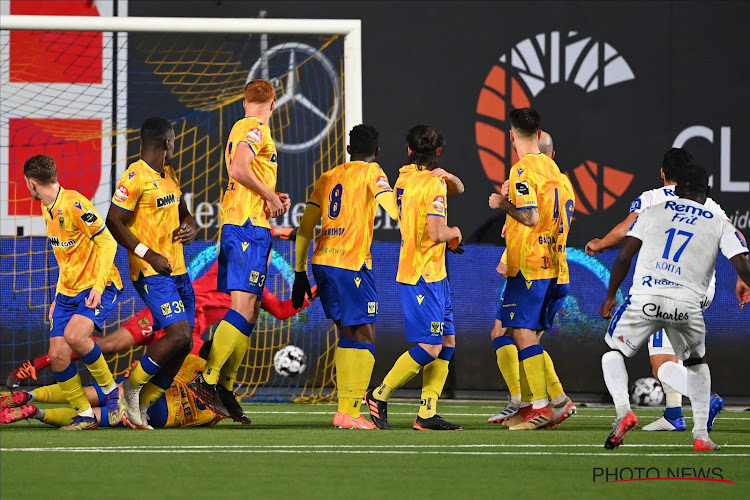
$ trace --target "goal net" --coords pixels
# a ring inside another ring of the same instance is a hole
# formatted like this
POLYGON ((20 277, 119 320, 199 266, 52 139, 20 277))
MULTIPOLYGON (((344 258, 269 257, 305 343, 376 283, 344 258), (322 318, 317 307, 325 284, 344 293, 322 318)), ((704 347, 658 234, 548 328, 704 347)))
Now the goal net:
MULTIPOLYGON (((223 151, 232 124, 243 116, 243 89, 246 82, 259 77, 273 82, 279 98, 270 125, 278 151, 278 190, 289 193, 293 204, 289 213, 272 221, 278 227, 298 227, 308 194, 319 174, 344 161, 347 130, 361 121, 359 21, 255 19, 117 18, 106 7, 113 2, 97 2, 79 16, 23 16, 23 2, 3 3, 0 37, 0 270, 2 302, 0 306, 0 376, 4 380, 15 366, 47 352, 49 323, 46 316, 54 296, 58 272, 56 261, 46 240, 39 202, 31 201, 23 177, 23 161, 37 153, 50 154, 58 164, 61 185, 89 196, 104 216, 118 178, 139 155, 139 126, 150 115, 170 118, 176 132, 175 166, 187 204, 200 227, 196 242, 184 248, 191 278, 198 281, 216 261, 220 205, 227 177, 223 151)), ((254 400, 295 400, 314 402, 333 398, 333 353, 337 337, 316 301, 301 313, 283 322, 263 311, 238 376, 238 394, 254 400), (307 355, 307 370, 298 377, 280 377, 273 368, 273 356, 283 345, 299 345, 307 355)), ((293 280, 293 243, 275 239, 266 287, 281 300, 289 299, 293 280)), ((121 302, 102 333, 108 335, 145 306, 128 282, 121 302)), ((107 358, 116 375, 121 377, 144 352, 142 346, 107 358)), ((120 247, 115 262, 125 278, 128 274, 126 252, 120 247)), ((39 373, 37 383, 54 383, 50 370, 39 373)), ((202 334, 209 339, 212 328, 202 334)))

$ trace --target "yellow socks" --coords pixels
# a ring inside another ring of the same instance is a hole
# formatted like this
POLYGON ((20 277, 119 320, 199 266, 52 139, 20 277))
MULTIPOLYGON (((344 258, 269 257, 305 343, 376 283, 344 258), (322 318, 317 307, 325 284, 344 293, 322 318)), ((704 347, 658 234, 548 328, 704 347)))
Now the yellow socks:
POLYGON ((70 424, 77 414, 76 411, 70 408, 55 408, 51 409, 47 409, 43 410, 43 414, 40 420, 45 423, 53 426, 60 427, 70 424))
POLYGON ((158 399, 166 392, 164 388, 160 387, 151 381, 150 381, 144 385, 139 395, 140 399, 140 405, 142 405, 149 408, 155 404, 158 399))
POLYGON ((545 365, 542 346, 537 344, 527 347, 519 352, 519 360, 525 372, 533 407, 536 408, 542 408, 548 404, 546 386, 545 365))
POLYGON ((546 350, 543 353, 545 368, 545 376, 546 390, 553 404, 559 404, 565 397, 564 389, 556 373, 553 362, 546 350))
POLYGON ((32 402, 39 402, 63 404, 68 402, 68 401, 62 389, 58 383, 53 385, 43 386, 30 391, 33 396, 32 402))
POLYGON ((110 392, 116 388, 115 381, 108 365, 105 360, 99 345, 95 343, 93 349, 87 354, 80 358, 87 366, 88 369, 99 386, 104 390, 105 394, 110 392))
POLYGON ((93 412, 90 404, 87 398, 81 383, 81 379, 74 366, 71 363, 66 369, 61 372, 54 372, 54 376, 66 398, 76 412, 86 416, 93 416, 93 412))
POLYGON ((435 359, 421 347, 417 345, 400 356, 384 379, 381 385, 376 388, 373 392, 373 396, 377 399, 383 401, 388 401, 393 391, 401 387, 414 377, 420 370, 424 366, 430 363, 435 359))
POLYGON ((161 366, 156 363, 146 354, 140 359, 140 361, 131 371, 131 373, 127 381, 135 387, 142 388, 159 370, 161 366))
MULTIPOLYGON (((247 322, 243 316, 234 310, 230 309, 222 320, 213 336, 213 342, 203 375, 205 381, 209 384, 216 385, 221 377, 221 371, 227 361, 233 354, 235 350, 242 350, 242 357, 240 357, 240 363, 247 349, 247 341, 242 338, 248 338, 252 331, 255 325, 247 322)), ((225 376, 230 376, 230 367, 228 367, 225 376)), ((238 362, 235 370, 235 375, 239 366, 238 362)))
POLYGON ((234 391, 234 385, 237 379, 238 370, 246 355, 249 344, 249 336, 242 335, 237 338, 233 350, 220 370, 219 384, 220 384, 229 391, 233 393, 234 391))
POLYGON ((501 373, 510 393, 511 401, 517 404, 520 402, 521 396, 520 369, 519 365, 518 350, 510 336, 501 336, 493 339, 493 345, 496 351, 497 363, 501 373))
POLYGON ((434 416, 437 411, 437 401, 441 394, 449 372, 449 361, 453 354, 455 348, 447 347, 443 347, 437 359, 431 362, 424 367, 423 376, 423 386, 421 396, 421 402, 419 412, 419 417, 426 419, 434 416))
POLYGON ((374 364, 374 345, 367 343, 357 342, 352 338, 340 337, 335 353, 335 360, 338 395, 338 412, 349 415, 356 419, 360 417, 360 404, 369 384, 374 364))

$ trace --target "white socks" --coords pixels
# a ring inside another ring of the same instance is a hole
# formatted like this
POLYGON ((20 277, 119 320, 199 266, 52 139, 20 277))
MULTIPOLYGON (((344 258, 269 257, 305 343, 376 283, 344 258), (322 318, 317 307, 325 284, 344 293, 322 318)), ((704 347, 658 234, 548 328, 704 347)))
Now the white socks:
MULTIPOLYGON (((687 381, 688 376, 686 367, 680 364, 671 361, 667 361, 661 365, 657 373, 658 377, 662 384, 666 384, 676 391, 685 396, 688 396, 687 381)), ((669 396, 665 389, 668 398, 669 396)))
POLYGON ((666 408, 671 408, 680 407, 681 409, 682 403, 683 395, 679 392, 675 390, 670 386, 666 383, 662 381, 662 386, 664 390, 666 402, 666 408))
POLYGON ((693 439, 700 438, 708 439, 707 422, 708 418, 711 384, 711 380, 709 366, 705 363, 700 364, 687 367, 687 382, 688 394, 692 405, 693 415, 693 439))
POLYGON ((614 401, 618 419, 624 417, 631 409, 629 401, 628 386, 628 375, 623 356, 620 352, 614 351, 609 351, 602 356, 602 368, 605 384, 614 401))

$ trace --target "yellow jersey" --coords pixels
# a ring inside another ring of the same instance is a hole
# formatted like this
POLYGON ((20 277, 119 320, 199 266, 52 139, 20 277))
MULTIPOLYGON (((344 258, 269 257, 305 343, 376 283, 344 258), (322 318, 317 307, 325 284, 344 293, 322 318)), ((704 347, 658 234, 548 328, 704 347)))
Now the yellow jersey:
POLYGON ((567 260, 567 240, 570 230, 575 209, 575 193, 572 185, 567 175, 561 174, 560 180, 559 195, 560 210, 559 233, 557 244, 559 274, 557 284, 567 284, 570 282, 569 275, 569 270, 567 260))
POLYGON ((213 426, 223 418, 212 411, 196 400, 186 385, 205 369, 206 361, 198 356, 192 354, 188 354, 173 382, 165 393, 168 412, 168 416, 165 427, 213 426))
POLYGON ((368 163, 361 161, 353 161, 338 166, 324 173, 317 181, 308 202, 320 208, 322 213, 322 227, 312 258, 312 263, 357 271, 365 265, 372 270, 372 259, 370 251, 373 235, 374 218, 377 212, 378 206, 376 198, 380 196, 393 196, 388 179, 380 166, 376 163, 368 163))
MULTIPOLYGON (((88 289, 93 288, 96 284, 100 263, 100 250, 92 239, 106 229, 105 220, 101 218, 92 204, 86 197, 73 190, 65 190, 61 186, 55 200, 50 206, 41 205, 42 214, 46 224, 46 232, 59 267, 59 276, 57 293, 73 297, 88 289)), ((119 289, 124 288, 118 270, 113 263, 106 285, 113 283, 119 289)), ((102 293, 103 289, 100 282, 98 291, 102 293)))
POLYGON ((411 164, 401 168, 394 189, 399 212, 400 231, 402 236, 397 277, 397 282, 415 285, 421 277, 427 282, 437 282, 447 277, 445 265, 445 243, 437 243, 431 240, 427 228, 427 217, 433 216, 447 218, 447 187, 444 179, 431 176, 431 172, 426 168, 411 164))
MULTIPOLYGON (((125 225, 141 243, 167 259, 173 270, 171 274, 175 277, 186 273, 182 244, 173 240, 173 233, 180 227, 179 207, 182 193, 174 169, 165 165, 163 174, 158 172, 141 159, 129 165, 120 180, 111 202, 114 206, 133 213, 125 225)), ((141 273, 145 277, 158 275, 152 266, 132 252, 128 253, 131 280, 136 281, 141 273)))
MULTIPOLYGON (((277 180, 277 151, 268 125, 260 122, 258 118, 250 116, 242 119, 235 123, 230 133, 225 152, 226 167, 228 171, 240 143, 248 144, 255 156, 249 167, 260 181, 273 191, 275 191, 277 180)), ((264 199, 258 194, 242 185, 230 176, 228 181, 227 190, 222 201, 221 218, 223 224, 243 225, 249 220, 253 226, 270 228, 270 211, 267 207, 264 199)))
POLYGON ((539 221, 535 227, 527 227, 509 216, 506 221, 506 240, 509 277, 515 277, 520 270, 526 280, 533 280, 553 278, 559 275, 558 263, 557 240, 559 236, 560 204, 559 188, 561 173, 554 161, 542 153, 526 155, 511 168, 509 179, 509 199, 518 210, 537 208, 539 212, 539 221))

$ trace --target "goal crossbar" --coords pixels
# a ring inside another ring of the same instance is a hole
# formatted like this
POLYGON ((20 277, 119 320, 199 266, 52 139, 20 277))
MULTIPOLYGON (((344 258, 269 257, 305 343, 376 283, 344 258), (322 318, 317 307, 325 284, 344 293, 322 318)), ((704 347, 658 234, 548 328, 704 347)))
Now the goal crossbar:
POLYGON ((344 35, 344 121, 347 132, 354 126, 363 122, 362 98, 361 21, 357 19, 281 19, 259 18, 197 18, 179 17, 171 18, 149 17, 105 17, 83 16, 6 15, 0 17, 0 30, 68 31, 131 32, 155 32, 162 33, 173 32, 206 33, 308 34, 344 35))

